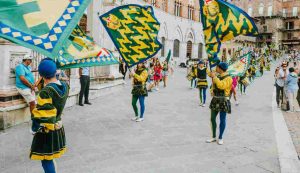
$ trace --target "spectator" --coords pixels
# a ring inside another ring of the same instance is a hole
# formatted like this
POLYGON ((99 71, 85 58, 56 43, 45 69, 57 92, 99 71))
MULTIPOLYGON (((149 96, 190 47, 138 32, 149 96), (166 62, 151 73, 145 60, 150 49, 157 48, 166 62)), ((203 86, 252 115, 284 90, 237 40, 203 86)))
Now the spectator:
POLYGON ((92 105, 91 104, 89 101, 89 96, 90 80, 90 72, 88 67, 84 67, 79 69, 80 80, 81 88, 79 98, 79 105, 81 106, 85 106, 82 103, 83 97, 83 95, 85 100, 84 104, 92 105))
POLYGON ((119 64, 119 71, 123 76, 123 80, 125 80, 126 76, 126 75, 128 68, 126 64, 122 59, 123 58, 119 58, 120 63, 119 64))
POLYGON ((287 87, 287 93, 290 106, 290 110, 286 112, 293 112, 297 111, 298 112, 300 111, 299 106, 299 105, 296 98, 297 96, 298 88, 299 90, 298 83, 298 76, 295 72, 295 70, 292 66, 289 70, 290 74, 287 77, 286 83, 287 87))
POLYGON ((35 93, 35 87, 34 82, 35 82, 34 78, 30 65, 32 62, 33 57, 28 55, 25 55, 23 58, 22 63, 17 66, 15 70, 16 76, 16 87, 18 91, 23 97, 27 103, 30 107, 30 113, 34 109, 36 105, 35 100, 36 102, 35 93))
POLYGON ((281 66, 281 68, 277 68, 279 69, 275 71, 275 75, 276 83, 275 81, 276 91, 276 100, 278 108, 280 107, 280 102, 282 105, 283 99, 283 93, 284 89, 285 79, 286 78, 288 73, 287 72, 287 64, 285 63, 284 62, 281 66), (281 99, 281 103, 280 101, 281 99))

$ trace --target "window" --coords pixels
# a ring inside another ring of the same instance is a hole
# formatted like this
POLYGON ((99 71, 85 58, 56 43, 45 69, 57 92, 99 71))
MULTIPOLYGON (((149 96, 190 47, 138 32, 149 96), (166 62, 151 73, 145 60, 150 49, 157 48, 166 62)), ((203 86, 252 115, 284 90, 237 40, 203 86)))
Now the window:
POLYGON ((174 15, 177 16, 181 16, 181 11, 182 5, 179 1, 175 1, 174 15))
POLYGON ((283 11, 283 17, 287 17, 287 10, 285 9, 283 9, 282 13, 283 11))
POLYGON ((151 0, 151 4, 152 6, 156 6, 156 0, 151 0))
POLYGON ((265 23, 265 19, 261 19, 260 23, 261 21, 261 25, 264 25, 265 23))
POLYGON ((294 22, 288 22, 284 23, 286 24, 286 29, 289 30, 294 29, 294 22))
POLYGON ((180 49, 179 51, 180 45, 180 41, 176 39, 175 41, 174 39, 174 42, 173 53, 174 51, 173 56, 175 57, 179 57, 180 49))
POLYGON ((162 10, 167 12, 167 1, 169 0, 162 0, 162 10))
POLYGON ((268 16, 272 16, 272 12, 273 8, 274 7, 270 6, 268 8, 268 16))
POLYGON ((264 7, 263 3, 261 3, 259 9, 259 15, 262 16, 264 15, 264 7))
POLYGON ((263 27, 263 31, 266 32, 268 31, 268 29, 266 25, 264 26, 263 27))
POLYGON ((298 7, 293 7, 293 15, 292 13, 293 17, 299 16, 298 15, 298 7))
POLYGON ((188 19, 193 20, 194 18, 194 7, 193 7, 189 5, 188 6, 188 19))
POLYGON ((252 15, 253 10, 251 6, 250 8, 249 6, 248 11, 249 16, 253 16, 252 15))

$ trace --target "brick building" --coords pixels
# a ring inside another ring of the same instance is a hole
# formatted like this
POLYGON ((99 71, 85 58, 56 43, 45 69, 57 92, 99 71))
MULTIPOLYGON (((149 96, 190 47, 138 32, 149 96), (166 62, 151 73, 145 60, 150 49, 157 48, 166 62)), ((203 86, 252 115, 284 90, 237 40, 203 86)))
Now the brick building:
POLYGON ((252 18, 258 19, 256 23, 259 29, 260 35, 257 40, 258 44, 260 45, 264 43, 270 44, 275 43, 276 48, 281 48, 285 47, 291 49, 300 49, 300 18, 299 14, 300 6, 300 0, 248 0, 244 1, 238 0, 231 0, 231 2, 241 8, 249 14, 252 18))

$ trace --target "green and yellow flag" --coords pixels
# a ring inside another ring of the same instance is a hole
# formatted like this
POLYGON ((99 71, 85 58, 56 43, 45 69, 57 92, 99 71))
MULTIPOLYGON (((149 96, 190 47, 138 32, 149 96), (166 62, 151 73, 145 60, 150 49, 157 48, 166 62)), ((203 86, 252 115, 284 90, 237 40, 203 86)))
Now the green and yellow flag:
POLYGON ((158 40, 157 41, 157 36, 160 28, 160 24, 154 15, 153 8, 150 6, 142 6, 134 4, 129 4, 131 5, 126 5, 115 8, 99 17, 104 26, 123 59, 126 63, 129 68, 152 57, 160 50, 162 46, 158 40))
POLYGON ((111 51, 104 48, 102 48, 95 43, 92 37, 87 36, 81 29, 78 25, 77 25, 63 46, 61 51, 59 51, 59 55, 56 59, 58 66, 63 69, 70 68, 74 68, 90 66, 102 66, 116 64, 118 63, 118 61, 111 51))
POLYGON ((171 59, 171 49, 170 51, 169 49, 168 54, 166 58, 166 61, 169 63, 171 59))
POLYGON ((227 72, 228 70, 229 75, 234 76, 240 76, 240 77, 244 75, 249 68, 249 67, 251 63, 251 54, 249 51, 249 53, 239 58, 239 60, 230 65, 229 66, 227 72))
POLYGON ((0 0, 0 37, 1 37, 41 53, 49 57, 54 58, 57 56, 64 43, 69 37, 74 28, 77 24, 91 0, 0 0))
POLYGON ((216 62, 217 60, 216 56, 220 50, 221 45, 222 43, 230 40, 239 35, 254 36, 258 35, 258 30, 254 22, 250 16, 245 12, 239 8, 229 3, 222 0, 200 0, 201 16, 206 46, 206 50, 209 55, 210 61, 216 62))

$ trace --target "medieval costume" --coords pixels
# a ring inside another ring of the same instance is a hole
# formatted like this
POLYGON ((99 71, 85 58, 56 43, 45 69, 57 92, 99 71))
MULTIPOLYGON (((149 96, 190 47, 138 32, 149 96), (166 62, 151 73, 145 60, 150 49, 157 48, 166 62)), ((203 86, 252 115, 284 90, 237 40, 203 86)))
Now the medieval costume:
POLYGON ((45 173, 55 173, 55 166, 53 160, 61 157, 65 153, 66 149, 66 142, 64 129, 61 118, 64 107, 69 93, 69 89, 68 85, 64 82, 58 81, 55 77, 56 68, 56 64, 52 60, 46 59, 41 62, 38 69, 41 76, 46 79, 54 79, 53 82, 48 83, 47 84, 45 80, 45 87, 41 89, 37 98, 37 104, 36 108, 32 112, 32 134, 34 135, 31 148, 30 155, 31 160, 41 160, 45 173))
POLYGON ((249 77, 248 73, 249 74, 247 70, 244 75, 239 78, 239 88, 241 95, 246 94, 246 90, 247 86, 251 83, 249 83, 248 75, 249 77))
POLYGON ((233 95, 235 102, 236 105, 239 105, 239 103, 237 99, 237 95, 236 88, 238 84, 238 78, 239 77, 236 76, 232 77, 232 85, 230 99, 232 96, 233 95))
POLYGON ((197 88, 199 89, 200 105, 204 107, 206 102, 206 91, 208 87, 207 76, 207 71, 208 69, 204 66, 204 62, 200 60, 198 68, 195 69, 194 74, 194 78, 196 78, 197 84, 197 88))
POLYGON ((156 88, 156 90, 159 90, 159 84, 162 79, 162 70, 163 68, 160 63, 158 59, 155 63, 154 70, 154 80, 156 88))
POLYGON ((197 66, 198 65, 192 65, 191 70, 189 77, 191 80, 191 84, 190 88, 192 89, 196 87, 196 76, 193 74, 196 74, 197 66))
POLYGON ((265 66, 265 61, 263 57, 261 57, 260 64, 260 69, 261 77, 263 75, 265 66))
POLYGON ((164 61, 162 69, 162 76, 164 84, 164 87, 168 86, 167 85, 167 81, 169 73, 169 65, 167 61, 164 61))
POLYGON ((228 68, 228 67, 227 63, 222 62, 221 61, 217 67, 217 73, 219 69, 220 76, 212 76, 213 83, 212 88, 212 95, 213 97, 210 105, 211 113, 211 121, 212 135, 212 139, 205 141, 209 143, 214 142, 216 142, 216 127, 217 129, 216 118, 219 113, 220 113, 219 139, 218 144, 222 145, 223 143, 223 134, 225 130, 226 124, 226 117, 227 113, 231 113, 231 104, 229 99, 232 86, 232 79, 230 75, 226 72, 228 68))
POLYGON ((144 120, 145 104, 145 97, 149 95, 148 94, 146 86, 146 82, 148 77, 148 73, 146 69, 143 64, 139 64, 133 76, 133 88, 131 94, 132 92, 132 104, 135 114, 135 116, 132 120, 139 122, 144 120), (138 114, 137 102, 139 100, 141 112, 140 110, 140 117, 138 114))

